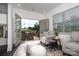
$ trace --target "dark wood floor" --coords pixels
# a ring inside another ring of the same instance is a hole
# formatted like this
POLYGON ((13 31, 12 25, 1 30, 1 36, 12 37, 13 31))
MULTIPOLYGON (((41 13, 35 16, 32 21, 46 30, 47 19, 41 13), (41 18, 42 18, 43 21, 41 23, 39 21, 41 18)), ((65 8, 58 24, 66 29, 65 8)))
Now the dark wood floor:
POLYGON ((14 52, 15 52, 17 48, 14 48, 12 51, 3 53, 1 56, 12 56, 14 52))

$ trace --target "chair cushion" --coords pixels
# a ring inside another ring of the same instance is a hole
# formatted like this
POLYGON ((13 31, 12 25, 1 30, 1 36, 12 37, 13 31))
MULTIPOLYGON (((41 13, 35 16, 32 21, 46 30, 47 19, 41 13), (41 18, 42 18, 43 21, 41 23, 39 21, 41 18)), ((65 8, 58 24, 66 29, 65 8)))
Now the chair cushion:
POLYGON ((39 38, 41 39, 39 40, 43 43, 46 43, 46 37, 44 36, 39 38))
POLYGON ((71 41, 71 37, 70 33, 60 33, 58 36, 60 40, 61 38, 61 41, 66 42, 70 42, 71 41))
POLYGON ((26 56, 27 54, 25 53, 29 52, 30 47, 36 45, 40 44, 40 40, 36 40, 32 41, 25 41, 19 45, 15 52, 14 52, 13 56, 26 56))
POLYGON ((72 40, 78 42, 79 42, 79 32, 72 32, 71 36, 72 34, 72 40))
POLYGON ((46 50, 43 46, 39 45, 33 45, 29 48, 29 52, 30 56, 46 56, 46 50))
POLYGON ((75 42, 71 42, 66 44, 66 48, 67 48, 73 51, 78 52, 79 52, 79 43, 75 42))

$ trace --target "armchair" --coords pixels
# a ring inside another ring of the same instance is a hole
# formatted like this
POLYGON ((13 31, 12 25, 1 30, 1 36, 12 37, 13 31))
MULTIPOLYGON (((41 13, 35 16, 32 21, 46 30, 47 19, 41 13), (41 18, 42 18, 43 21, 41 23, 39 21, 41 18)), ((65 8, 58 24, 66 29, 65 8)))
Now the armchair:
POLYGON ((58 35, 61 40, 62 50, 63 52, 68 54, 77 56, 78 55, 79 57, 79 32, 73 32, 71 33, 61 33, 58 35))

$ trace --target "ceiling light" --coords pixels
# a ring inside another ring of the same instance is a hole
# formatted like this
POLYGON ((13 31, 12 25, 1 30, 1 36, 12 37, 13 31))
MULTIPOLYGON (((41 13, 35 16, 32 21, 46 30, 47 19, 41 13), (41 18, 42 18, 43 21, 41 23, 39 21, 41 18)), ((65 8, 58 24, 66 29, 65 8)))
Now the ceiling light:
POLYGON ((18 4, 18 6, 21 6, 21 4, 18 4))

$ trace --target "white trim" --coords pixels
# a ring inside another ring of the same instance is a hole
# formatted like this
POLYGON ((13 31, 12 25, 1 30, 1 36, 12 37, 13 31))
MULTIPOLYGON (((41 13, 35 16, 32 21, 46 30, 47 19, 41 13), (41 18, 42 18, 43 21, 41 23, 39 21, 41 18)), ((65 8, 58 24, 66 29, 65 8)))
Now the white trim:
POLYGON ((13 45, 12 38, 12 31, 13 33, 12 28, 12 7, 9 3, 8 6, 8 44, 7 51, 11 51, 13 46, 11 45, 13 45))

